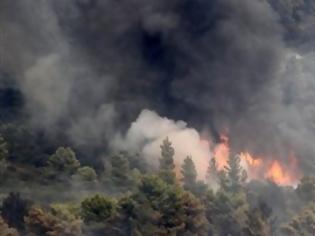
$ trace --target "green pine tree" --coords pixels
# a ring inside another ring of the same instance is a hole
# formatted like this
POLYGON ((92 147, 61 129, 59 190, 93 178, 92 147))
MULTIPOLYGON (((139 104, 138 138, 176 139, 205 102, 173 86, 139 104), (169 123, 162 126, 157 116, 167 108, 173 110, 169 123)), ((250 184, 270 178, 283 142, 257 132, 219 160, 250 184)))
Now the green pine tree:
POLYGON ((234 191, 238 191, 242 185, 243 185, 247 178, 247 174, 246 171, 242 168, 241 164, 241 160, 239 155, 230 155, 226 165, 225 168, 226 177, 228 182, 227 184, 228 190, 234 191))
POLYGON ((56 172, 56 174, 72 175, 72 174, 76 173, 76 172, 80 166, 80 162, 77 160, 75 152, 70 148, 59 147, 54 154, 51 155, 48 160, 48 165, 51 169, 52 170, 56 172))
POLYGON ((117 154, 119 155, 113 155, 110 160, 111 166, 111 178, 113 182, 116 186, 124 187, 125 186, 129 186, 131 182, 131 172, 129 162, 125 155, 121 154, 117 154))
POLYGON ((218 183, 219 172, 216 160, 216 158, 214 157, 210 159, 209 164, 207 171, 207 177, 206 175, 208 183, 212 184, 214 183, 218 183))
POLYGON ((160 146, 161 150, 160 166, 160 176, 166 183, 170 184, 174 184, 176 178, 174 170, 175 168, 174 159, 173 159, 175 152, 171 142, 169 141, 168 136, 164 141, 163 139, 163 144, 160 146))
POLYGON ((195 166, 195 165, 191 157, 189 156, 187 156, 183 163, 181 172, 183 177, 182 180, 184 189, 189 191, 194 192, 194 191, 196 187, 197 172, 195 166))

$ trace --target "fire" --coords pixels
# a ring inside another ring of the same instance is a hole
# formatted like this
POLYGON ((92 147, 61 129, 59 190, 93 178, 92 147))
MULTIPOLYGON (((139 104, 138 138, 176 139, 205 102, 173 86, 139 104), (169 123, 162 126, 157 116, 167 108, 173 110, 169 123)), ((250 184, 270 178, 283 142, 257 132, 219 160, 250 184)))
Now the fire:
POLYGON ((266 176, 271 180, 281 185, 286 185, 290 184, 291 180, 291 176, 287 173, 284 170, 281 165, 278 161, 273 161, 273 162, 269 170, 267 171, 266 176))
POLYGON ((220 137, 220 143, 214 146, 213 151, 213 155, 216 159, 218 166, 219 169, 223 169, 227 162, 230 154, 229 139, 226 135, 221 134, 220 137))
POLYGON ((300 179, 298 168, 298 163, 296 157, 292 154, 291 154, 288 159, 289 159, 289 163, 285 166, 282 165, 280 161, 274 160, 267 173, 266 177, 267 177, 271 180, 280 185, 293 185, 297 184, 299 177, 300 179))
MULTIPOLYGON (((292 185, 296 185, 300 177, 298 169, 298 162, 293 152, 289 154, 288 158, 282 159, 287 161, 286 162, 279 158, 255 156, 248 152, 244 151, 239 154, 241 161, 241 163, 247 172, 249 180, 254 179, 267 179, 279 185, 286 186, 292 185)), ((212 150, 212 154, 216 159, 219 169, 223 169, 226 164, 230 154, 229 138, 224 135, 220 135, 220 143, 216 145, 212 150)))
POLYGON ((262 173, 262 169, 264 165, 263 160, 262 158, 254 157, 249 153, 247 152, 241 152, 239 156, 240 156, 242 163, 247 172, 249 179, 257 179, 261 178, 262 173))
POLYGON ((258 179, 262 178, 267 179, 279 185, 295 185, 298 181, 299 178, 297 161, 296 157, 292 154, 288 157, 289 163, 283 163, 278 160, 271 158, 264 158, 254 157, 247 152, 239 154, 241 158, 246 164, 246 168, 248 172, 250 179, 258 179))
POLYGON ((254 168, 257 167, 261 166, 262 162, 262 160, 260 159, 254 159, 250 154, 246 152, 244 154, 243 151, 240 155, 241 159, 246 161, 246 163, 250 166, 254 168))

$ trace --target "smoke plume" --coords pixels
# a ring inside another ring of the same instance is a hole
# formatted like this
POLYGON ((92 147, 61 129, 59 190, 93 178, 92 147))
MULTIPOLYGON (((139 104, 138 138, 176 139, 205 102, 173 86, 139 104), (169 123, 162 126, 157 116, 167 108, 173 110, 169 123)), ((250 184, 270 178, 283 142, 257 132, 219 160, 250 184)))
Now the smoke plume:
POLYGON ((202 140, 197 130, 187 127, 186 123, 182 121, 174 121, 165 117, 161 117, 153 111, 143 110, 140 114, 136 121, 132 123, 125 137, 117 136, 117 137, 112 145, 116 148, 121 149, 126 148, 126 150, 130 150, 136 152, 140 151, 142 155, 146 158, 148 162, 157 167, 161 152, 159 147, 165 138, 169 138, 175 150, 174 161, 177 166, 181 165, 187 156, 191 156, 198 170, 199 177, 204 179, 208 166, 210 158, 210 147, 208 143, 202 140))
POLYGON ((158 148, 158 144, 166 135, 172 139, 180 159, 191 153, 196 158, 207 154, 201 145, 198 132, 209 131, 215 138, 223 130, 229 134, 233 151, 246 150, 270 158, 278 158, 285 161, 289 152, 294 151, 302 167, 308 172, 314 169, 314 148, 311 141, 315 138, 314 125, 314 72, 312 68, 314 53, 304 50, 312 45, 313 35, 306 32, 310 28, 311 8, 305 0, 298 6, 283 3, 275 4, 271 1, 251 0, 164 0, 160 1, 148 0, 117 1, 111 0, 47 0, 43 1, 3 0, 0 4, 0 71, 12 80, 23 96, 23 107, 28 115, 26 122, 36 128, 40 128, 53 135, 63 133, 76 145, 97 145, 106 147, 119 132, 126 147, 141 146, 144 153, 151 155, 151 150, 158 148), (176 122, 172 120, 183 120, 188 123, 176 122), (155 111, 164 118, 159 117, 156 113, 144 109, 155 111), (302 17, 293 17, 300 12, 302 17), (129 129, 130 123, 136 120, 129 129))

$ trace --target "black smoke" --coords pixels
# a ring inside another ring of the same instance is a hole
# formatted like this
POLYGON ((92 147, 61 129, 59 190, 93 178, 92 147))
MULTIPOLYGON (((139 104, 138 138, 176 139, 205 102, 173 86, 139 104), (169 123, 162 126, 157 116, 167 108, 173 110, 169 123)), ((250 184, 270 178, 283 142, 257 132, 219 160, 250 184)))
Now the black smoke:
MULTIPOLYGON (((295 50, 300 43, 298 30, 290 30, 294 26, 302 25, 296 15, 298 10, 289 10, 292 5, 270 4, 266 1, 254 0, 130 0, 95 0, 15 1, 3 0, 0 4, 0 27, 2 34, 0 41, 0 68, 19 88, 20 103, 30 116, 29 123, 54 135, 62 133, 75 144, 97 147, 106 144, 117 131, 124 131, 143 109, 147 108, 175 120, 182 119, 200 130, 209 129, 214 136, 223 130, 228 130, 235 150, 247 149, 259 154, 270 154, 285 158, 292 148, 302 156, 307 164, 313 158, 311 145, 299 140, 305 137, 308 141, 314 134, 308 128, 307 119, 312 108, 302 112, 298 108, 301 103, 312 107, 311 97, 303 101, 305 90, 296 88, 296 80, 292 73, 286 74, 288 48, 295 50)), ((304 36, 303 40, 311 41, 312 36, 304 36)), ((307 94, 312 86, 307 86, 307 94)))
POLYGON ((66 25, 65 30, 70 39, 91 58, 94 66, 99 73, 112 74, 115 78, 115 89, 114 102, 136 101, 136 110, 142 109, 144 104, 140 105, 138 101, 148 101, 149 108, 156 109, 166 115, 176 116, 182 119, 195 119, 186 115, 195 112, 204 112, 204 119, 210 119, 209 114, 220 115, 227 117, 243 113, 257 98, 256 94, 261 92, 274 79, 280 62, 281 52, 281 30, 276 21, 276 17, 268 5, 260 2, 246 1, 212 1, 200 0, 196 1, 187 0, 183 1, 113 1, 75 1, 71 4, 66 6, 57 2, 57 13, 59 13, 60 25, 66 25))

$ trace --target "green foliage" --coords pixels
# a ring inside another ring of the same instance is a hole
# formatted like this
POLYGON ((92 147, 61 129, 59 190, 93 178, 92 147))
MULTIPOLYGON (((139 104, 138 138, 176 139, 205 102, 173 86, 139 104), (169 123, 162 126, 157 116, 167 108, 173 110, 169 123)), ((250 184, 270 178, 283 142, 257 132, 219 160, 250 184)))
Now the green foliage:
POLYGON ((170 142, 168 138, 167 137, 164 141, 163 139, 163 144, 160 146, 161 150, 160 168, 163 169, 169 169, 173 170, 175 167, 174 161, 173 159, 175 152, 173 146, 172 148, 172 143, 170 142))
POLYGON ((236 155, 235 156, 231 155, 230 155, 226 165, 225 168, 225 174, 221 172, 220 180, 221 178, 221 182, 225 188, 230 191, 239 191, 242 186, 245 182, 247 178, 247 174, 245 170, 242 168, 240 163, 241 161, 240 156, 236 155))
POLYGON ((201 197, 202 197, 207 193, 208 189, 208 185, 203 182, 205 181, 197 181, 196 184, 195 188, 192 190, 192 194, 193 192, 196 196, 201 197))
POLYGON ((297 188, 296 191, 299 197, 303 200, 307 202, 311 201, 315 201, 315 177, 313 176, 306 176, 302 178, 300 183, 297 188))
POLYGON ((131 186, 132 182, 130 166, 129 167, 129 162, 126 156, 122 154, 117 154, 119 155, 113 155, 110 160, 111 166, 111 179, 115 186, 122 187, 126 187, 131 186))
POLYGON ((311 203, 300 212, 296 215, 287 223, 283 225, 281 229, 285 236, 313 236, 315 232, 315 204, 311 203))
POLYGON ((106 175, 106 179, 98 178, 94 169, 87 166, 81 167, 75 153, 69 148, 59 147, 55 153, 46 159, 46 168, 38 168, 34 163, 38 160, 46 157, 45 152, 50 153, 55 147, 43 148, 39 141, 38 147, 33 146, 40 140, 25 140, 34 137, 23 129, 8 127, 4 135, 5 141, 0 135, 0 162, 9 163, 8 167, 9 173, 5 172, 6 182, 2 183, 4 192, 8 192, 12 188, 16 188, 31 194, 39 205, 29 209, 30 203, 24 200, 17 194, 11 194, 2 201, 0 223, 0 235, 9 236, 17 236, 19 231, 20 235, 35 236, 78 236, 83 235, 140 236, 152 235, 163 236, 171 236, 175 235, 192 236, 202 235, 221 236, 231 235, 236 236, 266 236, 273 235, 271 231, 278 232, 274 225, 285 222, 288 217, 287 213, 295 210, 303 204, 309 204, 307 208, 300 212, 285 224, 282 228, 283 235, 312 235, 314 221, 315 177, 304 177, 296 190, 292 188, 283 188, 274 184, 275 188, 270 188, 267 195, 265 187, 253 188, 252 183, 246 183, 246 172, 242 169, 239 156, 231 156, 224 170, 218 170, 215 158, 210 160, 207 176, 208 184, 197 180, 198 172, 191 157, 187 157, 182 164, 181 171, 183 186, 177 183, 175 177, 174 149, 168 138, 164 140, 161 149, 160 166, 157 176, 143 175, 151 171, 140 156, 126 152, 111 156, 105 160, 105 171, 100 167, 95 167, 102 177, 106 175), (100 191, 111 193, 112 197, 98 195, 88 197, 78 204, 67 202, 80 201, 83 194, 100 191), (277 218, 273 217, 267 207, 259 203, 259 195, 264 199, 272 199, 273 209, 277 218), (49 180, 41 178, 44 171, 54 177, 49 180), (29 159, 33 154, 37 156, 28 163, 22 156, 23 152, 29 159), (214 192, 207 190, 209 182, 214 192), (18 152, 13 148, 22 148, 18 152), (11 133, 15 129, 17 134, 11 133), (298 195, 303 201, 298 200, 298 195))
POLYGON ((207 235, 207 221, 205 217, 204 210, 199 200, 189 193, 184 191, 178 186, 168 185, 157 176, 145 176, 139 186, 139 191, 129 198, 125 198, 120 203, 120 209, 122 209, 122 213, 131 217, 130 222, 133 234, 134 235, 207 235))
POLYGON ((80 205, 72 203, 54 203, 50 205, 51 214, 59 219, 69 222, 72 222, 76 220, 79 220, 81 216, 80 211, 80 205))
POLYGON ((187 192, 183 192, 180 188, 175 188, 167 190, 165 199, 161 203, 161 207, 160 211, 162 215, 160 222, 167 234, 174 233, 174 235, 191 234, 203 235, 207 235, 207 221, 204 214, 204 209, 200 202, 191 194, 187 192))
POLYGON ((92 182, 96 181, 97 179, 97 175, 94 169, 90 167, 85 166, 78 169, 76 175, 75 173, 74 178, 81 181, 92 182))
POLYGON ((90 198, 88 198, 82 201, 81 206, 81 210, 82 218, 83 218, 85 222, 102 222, 109 219, 111 217, 115 214, 116 210, 116 203, 110 198, 103 196, 97 194, 97 195, 94 196, 90 198))
POLYGON ((22 198, 21 197, 19 193, 10 193, 3 201, 1 208, 1 215, 3 219, 7 222, 10 227, 13 227, 19 230, 23 230, 24 228, 24 218, 27 214, 28 211, 31 204, 30 201, 26 200, 22 198))
POLYGON ((45 164, 46 159, 47 155, 44 151, 47 144, 44 143, 45 140, 34 132, 34 131, 27 127, 22 125, 12 124, 0 125, 0 132, 7 143, 7 148, 9 152, 9 159, 14 162, 23 163, 30 165, 41 166, 45 164))
POLYGON ((148 199, 153 198, 151 199, 157 198, 162 195, 166 188, 167 188, 167 184, 160 178, 157 176, 144 176, 138 188, 139 188, 139 193, 140 193, 146 197, 148 199))
POLYGON ((181 172, 183 177, 182 180, 184 189, 192 192, 195 190, 196 186, 197 172, 193 161, 191 157, 189 155, 184 161, 181 172))
POLYGON ((182 165, 181 174, 182 174, 183 188, 188 191, 189 191, 197 196, 203 196, 206 192, 208 187, 207 186, 203 181, 197 181, 197 171, 195 167, 194 163, 191 157, 189 155, 184 161, 182 165))
POLYGON ((248 221, 247 219, 247 224, 244 228, 245 235, 252 236, 261 236, 272 235, 272 230, 270 222, 269 224, 269 219, 271 215, 271 210, 264 202, 260 202, 258 206, 248 211, 247 215, 248 221))
POLYGON ((35 236, 83 236, 81 229, 81 221, 77 220, 73 221, 66 221, 59 219, 48 212, 46 212, 42 209, 37 207, 32 207, 28 214, 25 218, 26 228, 28 235, 35 236))
POLYGON ((48 165, 50 168, 58 173, 67 175, 71 175, 75 173, 78 169, 80 167, 80 163, 77 159, 75 154, 73 150, 70 148, 59 147, 54 154, 50 156, 48 161, 48 165))
POLYGON ((218 189, 219 187, 220 180, 219 176, 220 176, 216 160, 216 158, 214 157, 210 159, 209 165, 207 171, 207 183, 214 189, 218 189))
POLYGON ((203 201, 206 208, 206 215, 210 225, 210 235, 230 235, 259 236, 264 236, 271 235, 271 230, 269 222, 269 218, 271 214, 270 210, 267 205, 261 202, 254 207, 250 206, 247 199, 247 195, 242 191, 235 192, 225 191, 222 189, 216 193, 209 191, 203 201))
POLYGON ((171 142, 170 142, 168 138, 164 139, 166 140, 163 140, 163 144, 160 146, 161 150, 161 158, 159 159, 160 165, 160 172, 159 174, 162 179, 167 183, 170 184, 174 184, 176 178, 174 170, 175 168, 174 159, 173 159, 175 152, 171 142))
POLYGON ((129 163, 131 171, 132 170, 137 170, 141 173, 144 174, 149 171, 149 168, 145 159, 138 153, 129 153, 125 151, 122 151, 120 154, 126 157, 129 163))
POLYGON ((248 207, 245 194, 241 192, 237 193, 231 193, 223 191, 220 191, 215 194, 210 191, 204 200, 206 211, 207 218, 211 225, 212 235, 243 235, 243 229, 246 225, 246 221, 248 220, 247 215, 248 207))

